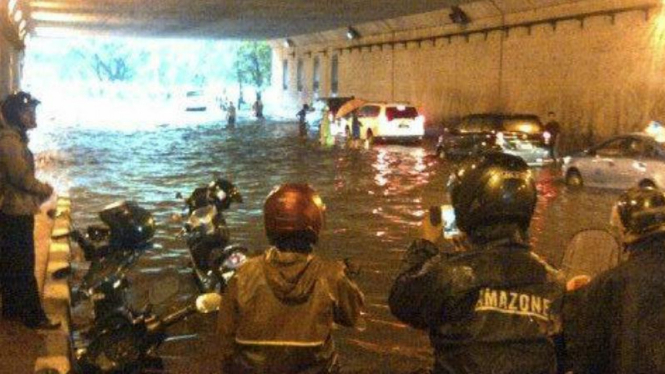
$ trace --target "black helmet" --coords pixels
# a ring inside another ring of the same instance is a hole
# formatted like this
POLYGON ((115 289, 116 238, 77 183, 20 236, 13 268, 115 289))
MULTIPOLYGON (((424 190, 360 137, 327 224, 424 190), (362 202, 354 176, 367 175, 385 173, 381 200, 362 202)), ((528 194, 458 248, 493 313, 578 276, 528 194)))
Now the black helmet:
POLYGON ((533 177, 525 161, 516 156, 497 152, 491 152, 482 154, 463 163, 453 174, 449 183, 449 189, 458 227, 467 234, 472 234, 476 228, 501 223, 517 223, 523 231, 527 230, 537 202, 537 193, 533 177))
POLYGON ((622 194, 619 198, 615 206, 623 242, 628 245, 634 244, 652 236, 658 234, 665 232, 665 196, 662 191, 654 188, 642 187, 636 187, 630 189, 622 194))
POLYGON ((21 121, 20 114, 24 109, 37 106, 40 102, 40 101, 34 98, 28 93, 21 91, 9 95, 4 99, 0 105, 3 116, 9 125, 25 129, 26 125, 21 121))
POLYGON ((272 190, 267 197, 264 206, 264 223, 267 236, 270 242, 274 244, 281 239, 292 237, 296 234, 299 238, 303 238, 309 243, 314 244, 318 241, 318 237, 325 220, 325 206, 320 196, 310 185, 303 183, 288 183, 279 186, 272 190))

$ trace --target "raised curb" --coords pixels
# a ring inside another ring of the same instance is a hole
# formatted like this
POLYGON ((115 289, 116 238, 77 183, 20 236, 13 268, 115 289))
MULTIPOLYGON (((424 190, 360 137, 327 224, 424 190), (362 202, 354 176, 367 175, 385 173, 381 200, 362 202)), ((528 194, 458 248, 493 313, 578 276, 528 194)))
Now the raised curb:
POLYGON ((71 369, 71 329, 70 303, 71 297, 67 276, 56 280, 53 276, 53 272, 70 266, 71 252, 70 240, 67 238, 51 239, 51 235, 55 236, 69 231, 71 224, 71 200, 67 197, 59 197, 56 206, 56 216, 49 237, 49 247, 43 286, 43 306, 50 319, 61 321, 62 325, 59 330, 43 332, 44 346, 43 354, 38 357, 35 363, 35 372, 46 369, 56 370, 62 374, 70 373, 71 369))

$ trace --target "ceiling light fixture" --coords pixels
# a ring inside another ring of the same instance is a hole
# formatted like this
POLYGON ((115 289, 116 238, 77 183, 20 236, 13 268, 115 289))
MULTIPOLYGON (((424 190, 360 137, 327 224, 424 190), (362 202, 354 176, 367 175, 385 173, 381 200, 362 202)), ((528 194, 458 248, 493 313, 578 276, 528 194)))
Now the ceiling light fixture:
POLYGON ((451 8, 451 12, 449 15, 451 21, 456 24, 465 25, 469 23, 470 19, 468 15, 458 6, 452 6, 451 8))
POLYGON ((350 26, 349 26, 347 30, 346 35, 347 39, 351 40, 355 40, 360 38, 361 37, 359 32, 354 28, 350 26))

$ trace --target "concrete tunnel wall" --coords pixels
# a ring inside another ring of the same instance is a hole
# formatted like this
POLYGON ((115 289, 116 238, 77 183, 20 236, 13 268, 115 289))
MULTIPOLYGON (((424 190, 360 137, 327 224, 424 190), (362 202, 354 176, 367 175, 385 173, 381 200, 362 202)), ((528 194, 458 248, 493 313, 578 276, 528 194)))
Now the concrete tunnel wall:
MULTIPOLYGON (((349 49, 351 42, 324 43, 286 48, 274 43, 273 88, 279 91, 282 101, 289 103, 295 108, 318 97, 331 96, 331 59, 336 55, 339 61, 339 96, 353 95, 370 100, 389 101, 408 101, 418 106, 427 118, 428 126, 435 127, 471 112, 499 111, 536 113, 546 120, 548 111, 554 111, 567 134, 574 135, 572 143, 596 140, 618 133, 640 130, 652 119, 665 121, 665 81, 663 77, 665 58, 665 18, 660 5, 647 3, 648 10, 617 7, 618 2, 606 2, 605 9, 623 9, 612 16, 598 11, 597 1, 592 9, 579 2, 574 14, 587 14, 583 18, 537 23, 530 27, 518 27, 460 36, 400 44, 349 49), (321 69, 321 87, 318 93, 312 91, 313 60, 319 58, 321 69), (303 90, 297 91, 297 61, 302 59, 304 70, 303 90), (288 89, 282 89, 283 60, 288 61, 288 89)), ((547 19, 549 9, 541 9, 526 15, 538 20, 547 19)), ((433 30, 428 34, 418 29, 418 35, 441 35, 440 30, 433 30)), ((391 35, 381 35, 376 40, 400 40, 391 35)), ((561 13, 552 9, 551 15, 561 18, 561 13)))

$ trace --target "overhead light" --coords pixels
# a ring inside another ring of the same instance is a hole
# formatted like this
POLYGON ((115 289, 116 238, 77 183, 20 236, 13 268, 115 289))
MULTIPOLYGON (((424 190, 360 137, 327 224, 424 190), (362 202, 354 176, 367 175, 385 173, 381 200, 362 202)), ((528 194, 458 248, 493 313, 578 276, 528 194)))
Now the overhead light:
POLYGON ((361 37, 358 31, 354 28, 350 26, 349 26, 346 33, 347 39, 352 40, 358 39, 361 37))
POLYGON ((451 13, 449 14, 450 20, 454 23, 462 25, 468 24, 470 21, 470 19, 466 13, 458 6, 452 6, 451 9, 451 13))
POLYGON ((295 46, 295 44, 292 39, 288 39, 288 38, 284 40, 284 47, 287 48, 291 48, 295 46))

